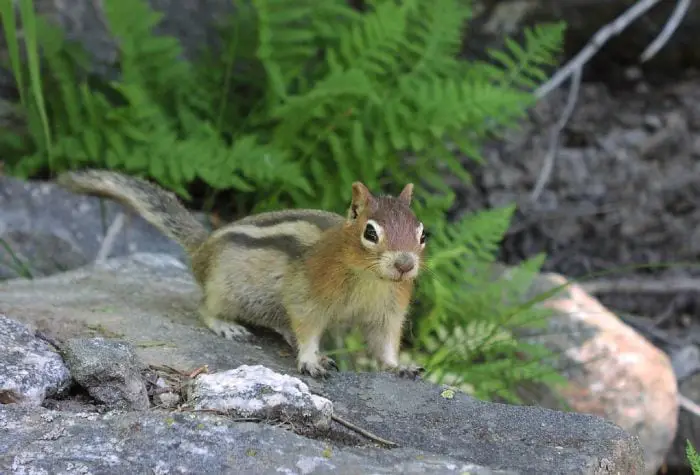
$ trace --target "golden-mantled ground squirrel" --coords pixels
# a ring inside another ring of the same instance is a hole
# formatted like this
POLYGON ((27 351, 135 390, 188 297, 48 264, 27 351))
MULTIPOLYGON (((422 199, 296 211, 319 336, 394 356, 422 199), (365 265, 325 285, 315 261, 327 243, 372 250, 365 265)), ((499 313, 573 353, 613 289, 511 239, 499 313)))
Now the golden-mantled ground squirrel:
POLYGON ((352 201, 346 217, 327 211, 300 209, 260 213, 243 218, 209 233, 181 203, 174 194, 142 179, 104 170, 89 170, 61 174, 57 180, 60 185, 75 192, 110 198, 130 208, 184 247, 190 257, 193 275, 203 291, 200 313, 203 322, 214 332, 231 340, 251 335, 242 324, 251 324, 270 328, 280 333, 297 352, 298 371, 316 377, 324 376, 337 365, 331 358, 320 354, 321 338, 328 326, 336 323, 354 325, 361 328, 369 351, 382 368, 394 371, 403 376, 414 377, 423 370, 417 365, 399 365, 399 349, 402 330, 412 294, 414 282, 421 268, 426 236, 423 226, 410 208, 413 184, 406 185, 398 197, 372 195, 364 184, 356 181, 352 186, 352 201))

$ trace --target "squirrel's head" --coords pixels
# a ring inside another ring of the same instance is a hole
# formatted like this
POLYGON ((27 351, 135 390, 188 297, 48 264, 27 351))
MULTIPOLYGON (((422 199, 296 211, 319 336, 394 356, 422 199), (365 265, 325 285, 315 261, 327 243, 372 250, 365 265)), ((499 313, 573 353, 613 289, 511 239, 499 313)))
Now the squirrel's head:
POLYGON ((423 226, 410 207, 414 184, 407 184, 398 197, 388 196, 373 196, 366 186, 359 181, 352 184, 352 201, 347 215, 346 228, 352 252, 351 260, 360 268, 373 272, 381 279, 397 281, 413 280, 417 277, 421 264, 426 241, 426 234, 423 226))

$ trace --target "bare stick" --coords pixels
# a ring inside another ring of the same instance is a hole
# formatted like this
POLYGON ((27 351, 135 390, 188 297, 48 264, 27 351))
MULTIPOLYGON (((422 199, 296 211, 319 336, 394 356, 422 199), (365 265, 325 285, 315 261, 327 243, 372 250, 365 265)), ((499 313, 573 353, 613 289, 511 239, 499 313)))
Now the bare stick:
POLYGON ((556 72, 553 77, 535 91, 535 95, 538 99, 545 96, 558 87, 568 78, 578 70, 580 70, 600 49, 609 39, 625 30, 630 24, 643 15, 661 0, 640 0, 629 8, 612 22, 605 25, 596 33, 588 44, 573 58, 562 68, 556 72))
POLYGON ((559 137, 573 114, 579 93, 581 83, 582 71, 582 66, 575 69, 571 78, 567 101, 562 115, 551 131, 550 135, 548 152, 545 158, 543 167, 530 197, 531 202, 535 203, 550 177, 558 151, 559 145, 559 137))
POLYGON ((678 0, 675 8, 665 25, 662 31, 640 56, 640 61, 645 62, 649 60, 659 52, 668 41, 676 30, 685 16, 691 4, 691 0, 678 0))
POLYGON ((369 439, 385 445, 390 446, 396 447, 397 444, 382 438, 358 426, 347 421, 336 415, 332 415, 332 419, 337 422, 349 429, 358 433, 369 439))
POLYGON ((682 408, 696 416, 700 417, 700 405, 699 405, 693 401, 686 397, 681 394, 678 394, 678 399, 679 403, 682 408))
POLYGON ((117 237, 124 225, 125 217, 123 213, 119 212, 112 223, 109 227, 106 233, 100 248, 95 259, 95 263, 101 263, 107 258, 113 249, 117 237))
POLYGON ((586 291, 593 294, 610 293, 614 292, 629 293, 662 294, 666 294, 680 292, 700 292, 700 279, 684 277, 679 278, 655 279, 651 280, 635 279, 605 280, 597 280, 585 282, 578 284, 586 291))

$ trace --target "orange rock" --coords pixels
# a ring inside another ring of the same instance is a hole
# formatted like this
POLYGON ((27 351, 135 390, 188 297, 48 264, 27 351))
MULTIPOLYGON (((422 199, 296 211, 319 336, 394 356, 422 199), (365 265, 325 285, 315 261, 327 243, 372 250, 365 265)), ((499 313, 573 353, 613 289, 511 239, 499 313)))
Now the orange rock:
MULTIPOLYGON (((539 339, 551 349, 561 353, 561 366, 570 383, 559 391, 573 411, 602 416, 639 438, 645 452, 646 473, 653 474, 661 467, 677 431, 679 409, 677 383, 670 360, 664 352, 657 348, 576 284, 570 282, 568 287, 543 304, 554 311, 549 326, 549 331, 556 334, 539 339)), ((536 286, 549 288, 568 283, 564 277, 552 273, 540 275, 536 286)))

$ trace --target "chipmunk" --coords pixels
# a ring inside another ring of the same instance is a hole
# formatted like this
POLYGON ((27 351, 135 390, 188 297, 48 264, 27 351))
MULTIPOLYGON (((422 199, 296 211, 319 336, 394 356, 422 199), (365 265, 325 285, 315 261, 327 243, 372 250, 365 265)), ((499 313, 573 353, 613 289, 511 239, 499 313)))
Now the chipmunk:
POLYGON ((319 352, 321 339, 327 327, 338 322, 361 327, 370 354, 383 368, 413 379, 424 370, 418 365, 399 365, 399 349, 402 330, 412 295, 414 282, 422 265, 426 239, 424 227, 410 207, 414 184, 407 183, 398 197, 373 195, 362 182, 352 183, 352 199, 346 216, 321 210, 299 209, 265 212, 244 217, 209 233, 171 192, 143 179, 103 170, 86 170, 62 173, 56 180, 59 185, 74 192, 112 199, 131 209, 182 246, 188 254, 192 273, 203 294, 199 309, 200 318, 211 331, 228 339, 246 338, 251 335, 245 324, 267 327, 279 333, 296 352, 298 372, 317 378, 327 376, 330 369, 338 370, 335 361, 319 352))

